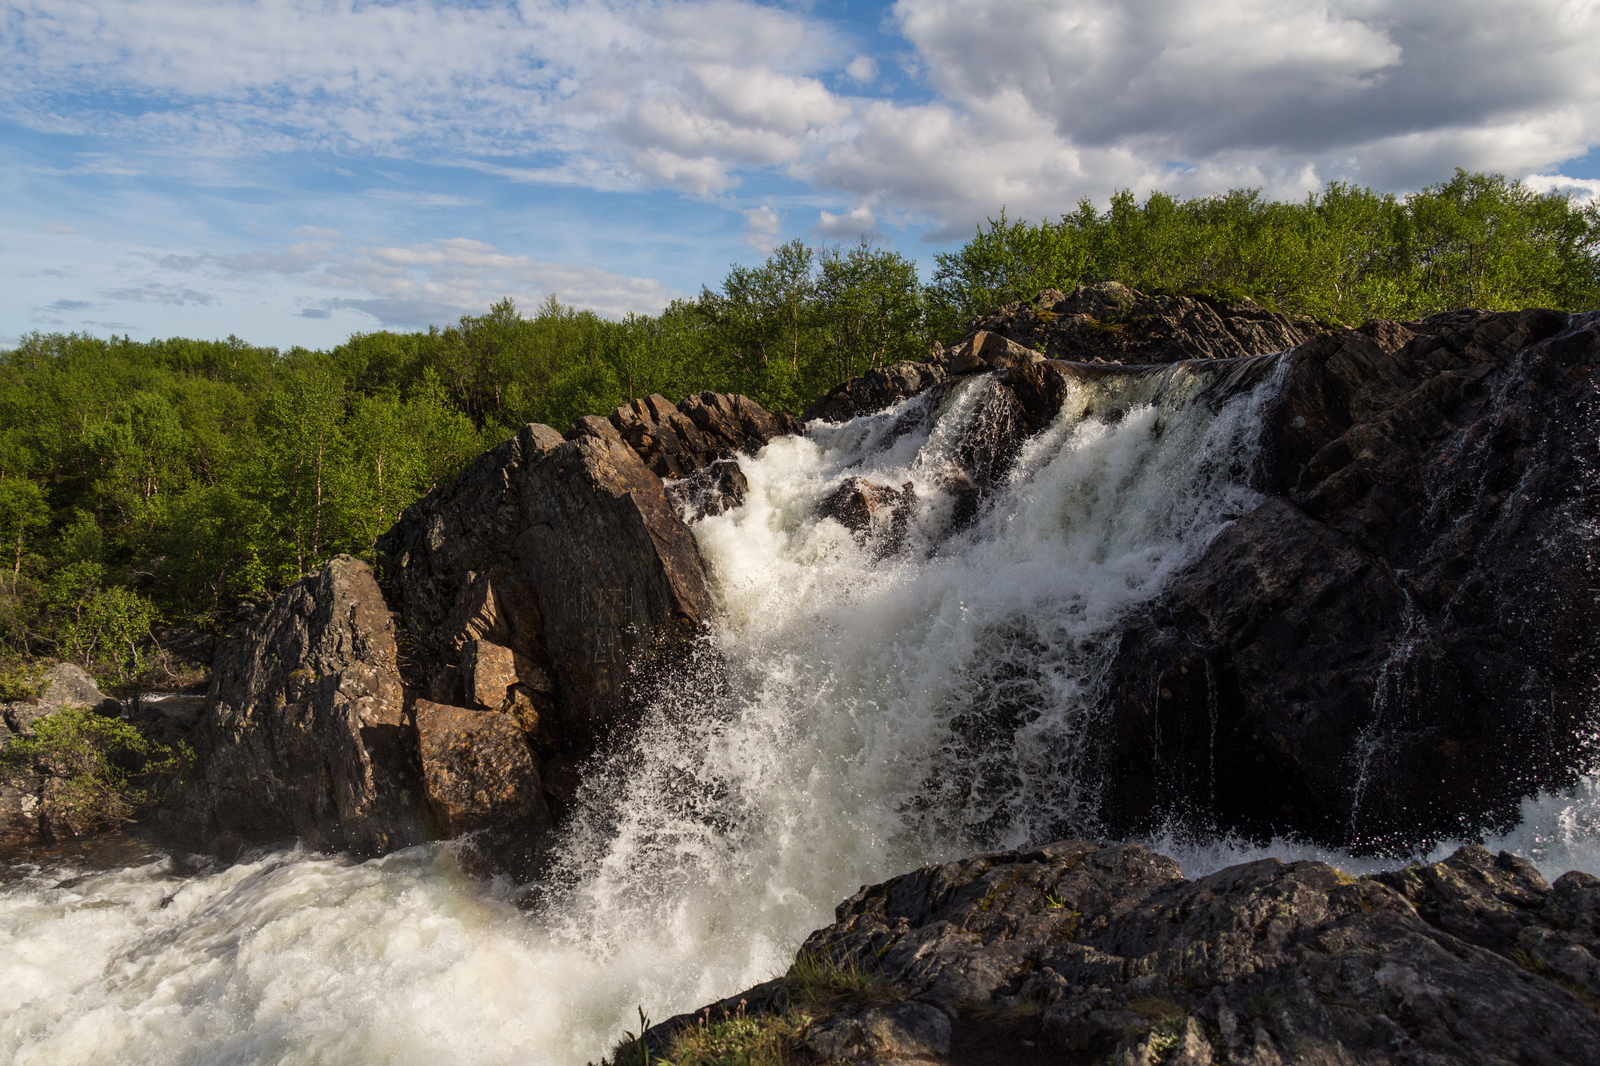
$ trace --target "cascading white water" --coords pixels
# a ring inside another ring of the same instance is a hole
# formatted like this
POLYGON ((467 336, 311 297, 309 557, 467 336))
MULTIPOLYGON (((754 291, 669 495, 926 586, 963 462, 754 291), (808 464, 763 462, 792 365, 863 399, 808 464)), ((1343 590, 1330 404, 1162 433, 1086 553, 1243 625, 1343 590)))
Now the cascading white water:
MULTIPOLYGON (((554 874, 532 909, 518 910, 510 885, 474 882, 457 872, 449 846, 422 847, 363 864, 295 851, 268 854, 221 871, 183 875, 168 861, 57 885, 63 875, 37 876, 0 892, 0 1056, 19 1063, 582 1062, 599 1057, 643 1007, 655 1020, 738 990, 784 969, 799 941, 860 885, 932 860, 1059 835, 1080 825, 1093 782, 1078 763, 1118 619, 1156 595, 1254 496, 1246 482, 1272 380, 1223 401, 1216 370, 1076 380, 1057 422, 1025 446, 1004 482, 960 528, 952 463, 982 409, 988 378, 972 379, 935 411, 917 399, 893 411, 779 440, 743 466, 751 487, 744 506, 695 526, 723 611, 702 675, 673 687, 639 730, 634 746, 592 773, 554 874), (855 535, 817 508, 849 476, 916 493, 898 544, 855 535)), ((1585 797, 1531 801, 1519 849, 1547 862, 1547 872, 1600 866, 1597 796, 1592 782, 1585 797)), ((1193 874, 1259 854, 1318 855, 1359 871, 1370 864, 1277 841, 1273 846, 1159 840, 1193 874)))

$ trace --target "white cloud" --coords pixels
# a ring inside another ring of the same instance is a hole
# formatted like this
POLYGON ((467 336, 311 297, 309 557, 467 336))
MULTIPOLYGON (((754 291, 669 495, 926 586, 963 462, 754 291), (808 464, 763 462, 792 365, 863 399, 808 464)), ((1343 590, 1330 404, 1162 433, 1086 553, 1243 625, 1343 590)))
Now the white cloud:
MULTIPOLYGON (((202 0, 0 0, 0 119, 32 130, 108 141, 113 150, 81 153, 59 173, 126 177, 160 172, 221 185, 250 181, 260 156, 315 151, 470 168, 509 181, 615 190, 666 187, 708 197, 736 188, 745 172, 767 169, 849 198, 856 211, 819 218, 818 233, 881 218, 936 224, 935 236, 958 237, 988 213, 1049 217, 1122 187, 1203 194, 1233 185, 1261 185, 1272 195, 1297 195, 1338 177, 1401 190, 1448 176, 1453 166, 1545 175, 1600 141, 1600 4, 1592 0, 1084 0, 896 0, 891 19, 910 47, 891 61, 933 93, 928 101, 906 105, 867 93, 889 55, 866 56, 822 19, 749 0, 389 0, 259 0, 235 5, 202 0), (859 95, 836 95, 821 81, 843 69, 859 95)), ((452 189, 373 192, 427 206, 478 206, 452 189)), ((747 241, 773 236, 746 213, 747 241)))
POLYGON ((846 75, 857 82, 864 83, 869 83, 875 80, 878 74, 878 65, 870 56, 858 53, 845 68, 846 75))
MULTIPOLYGON (((731 186, 733 167, 774 165, 798 158, 805 135, 849 113, 809 72, 834 68, 840 49, 826 25, 745 0, 589 0, 569 4, 495 0, 469 5, 413 0, 382 4, 343 0, 261 0, 247 5, 178 0, 158 4, 110 0, 12 0, 0 14, 0 117, 33 130, 114 137, 147 149, 141 165, 180 169, 200 155, 221 159, 310 149, 449 162, 555 155, 559 163, 518 168, 531 179, 622 187, 666 183, 705 193, 731 186)), ((86 161, 84 168, 130 174, 131 163, 86 161)))
POLYGON ((780 242, 782 220, 776 211, 769 205, 762 205, 742 212, 747 222, 743 241, 764 255, 770 253, 780 242))
POLYGON ((1002 205, 1031 218, 1062 213, 1081 195, 1099 199, 1120 186, 1201 194, 1234 185, 1261 185, 1275 195, 1296 195, 1339 177, 1402 190, 1446 177, 1454 166, 1525 174, 1578 155, 1600 139, 1600 65, 1594 62, 1600 5, 1549 0, 1474 0, 1444 5, 1425 0, 1225 0, 1199 5, 1177 0, 898 0, 893 13, 941 98, 911 107, 876 100, 860 106, 848 134, 800 164, 804 177, 868 203, 919 210, 948 224, 939 236, 953 236, 1002 205))
POLYGON ((824 239, 841 240, 854 240, 860 238, 872 240, 881 238, 881 233, 871 210, 864 206, 859 206, 848 212, 836 215, 825 210, 819 212, 819 221, 813 228, 813 234, 824 239))
MULTIPOLYGON (((632 312, 656 313, 680 293, 660 282, 581 265, 554 263, 503 253, 491 244, 465 238, 447 238, 404 246, 325 240, 295 244, 279 250, 261 250, 236 254, 167 255, 153 260, 155 266, 168 273, 217 278, 247 278, 271 275, 295 280, 304 294, 300 317, 325 318, 332 309, 350 309, 369 313, 385 326, 412 328, 451 321, 463 314, 481 314, 497 299, 508 296, 527 309, 553 294, 564 303, 616 317, 632 312)), ((132 293, 200 293, 174 285, 151 282, 112 297, 122 299, 156 299, 132 293)))
POLYGON ((1588 179, 1572 178, 1561 175, 1534 174, 1523 179, 1529 187, 1541 193, 1558 192, 1568 196, 1574 203, 1585 204, 1600 201, 1600 179, 1588 179))

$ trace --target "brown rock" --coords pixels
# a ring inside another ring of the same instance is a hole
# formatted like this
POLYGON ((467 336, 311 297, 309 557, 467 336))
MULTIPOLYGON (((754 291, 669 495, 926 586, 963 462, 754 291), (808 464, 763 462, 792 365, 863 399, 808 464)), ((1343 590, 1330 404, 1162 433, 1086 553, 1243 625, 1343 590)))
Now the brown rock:
POLYGON ((898 489, 873 483, 859 477, 851 477, 818 503, 818 513, 835 519, 862 539, 874 542, 882 554, 893 553, 903 543, 917 499, 913 484, 908 482, 898 489))
POLYGON ((727 459, 737 454, 753 455, 777 436, 801 431, 798 422, 786 415, 769 413, 745 396, 705 392, 687 397, 679 408, 658 394, 619 407, 610 418, 613 426, 653 472, 663 478, 685 478, 719 459, 727 459))
POLYGON ((643 648, 690 639, 711 608, 703 570, 692 535, 673 509, 661 482, 608 422, 567 442, 544 426, 532 426, 473 463, 455 482, 414 505, 378 544, 388 587, 412 637, 411 666, 423 691, 434 701, 454 705, 488 702, 500 685, 517 682, 549 696, 559 714, 562 736, 578 758, 586 757, 623 712, 628 685, 644 681, 629 665, 643 648), (469 664, 483 640, 513 653, 512 668, 491 671, 482 694, 467 691, 469 664))
POLYGON ((533 690, 545 693, 553 693, 553 683, 544 669, 532 660, 515 652, 511 648, 483 639, 473 639, 464 644, 462 655, 463 672, 468 693, 476 706, 487 709, 499 709, 506 703, 511 687, 522 684, 533 690))
POLYGON ((374 855, 426 839, 413 729, 406 717, 392 617, 368 565, 340 555, 318 573, 286 589, 259 622, 231 633, 217 654, 210 710, 199 726, 205 775, 189 788, 168 818, 196 833, 210 848, 229 854, 242 842, 296 836, 312 847, 374 855))
POLYGON ((1019 366, 1025 366, 1042 361, 1046 357, 1039 352, 1010 340, 999 334, 980 330, 969 339, 950 351, 945 358, 945 369, 953 376, 1019 366))
POLYGON ((417 700, 415 710, 423 775, 428 801, 441 836, 451 838, 480 830, 509 831, 517 828, 535 836, 550 826, 550 815, 543 796, 538 768, 518 723, 508 715, 493 711, 472 710, 417 700))

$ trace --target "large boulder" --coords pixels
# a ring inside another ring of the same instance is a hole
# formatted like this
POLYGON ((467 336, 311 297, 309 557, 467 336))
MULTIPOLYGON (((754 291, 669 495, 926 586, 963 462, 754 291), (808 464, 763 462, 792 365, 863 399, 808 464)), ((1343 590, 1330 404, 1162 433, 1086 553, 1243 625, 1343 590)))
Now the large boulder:
POLYGON ((62 662, 54 665, 40 677, 41 692, 34 698, 0 703, 0 751, 14 738, 32 734, 37 721, 67 707, 87 708, 99 714, 119 716, 124 708, 119 701, 102 693, 93 678, 77 665, 62 662))
POLYGON ((714 467, 734 454, 751 452, 798 424, 741 398, 702 393, 679 409, 658 398, 632 409, 639 419, 581 417, 567 436, 535 424, 480 457, 455 480, 413 505, 377 544, 378 574, 345 557, 285 591, 262 619, 232 634, 218 655, 210 706, 200 725, 206 772, 165 814, 166 823, 216 849, 292 835, 318 847, 374 854, 429 838, 471 834, 488 860, 520 877, 533 876, 551 828, 573 798, 585 762, 628 724, 630 712, 692 660, 712 604, 697 547, 664 485, 617 428, 653 427, 638 445, 668 473, 714 467))
POLYGON ((650 1030, 645 1043, 659 1054, 691 1025, 798 1009, 805 1017, 786 1029, 795 1052, 820 1061, 1097 1062, 1207 1066, 1212 1063, 1555 1063, 1600 1064, 1600 1020, 1589 1005, 1600 990, 1600 879, 1571 872, 1550 886, 1526 860, 1473 847, 1431 866, 1357 879, 1319 862, 1256 861, 1187 881, 1176 862, 1137 846, 1068 841, 930 866, 862 890, 838 907, 835 922, 811 935, 792 970, 782 978, 650 1030))
POLYGON ((703 568, 692 534, 676 514, 661 482, 607 420, 591 417, 567 440, 548 427, 534 425, 477 460, 451 484, 413 505, 378 543, 385 588, 404 625, 408 648, 407 670, 420 694, 441 704, 509 711, 519 688, 531 698, 547 696, 550 724, 570 757, 586 757, 625 714, 641 654, 665 652, 693 641, 712 608, 703 568))
POLYGON ((216 852, 230 853, 243 843, 297 837, 313 848, 378 854, 428 838, 415 741, 398 662, 397 626, 369 566, 343 555, 283 592, 258 622, 238 628, 222 643, 215 661, 211 708, 199 727, 204 770, 165 819, 216 852))

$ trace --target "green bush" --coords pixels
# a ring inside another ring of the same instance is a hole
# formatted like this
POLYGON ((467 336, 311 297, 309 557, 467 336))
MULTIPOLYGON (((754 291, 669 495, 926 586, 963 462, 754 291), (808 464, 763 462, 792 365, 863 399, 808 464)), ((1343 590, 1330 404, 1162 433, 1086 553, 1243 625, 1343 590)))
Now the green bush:
POLYGON ((78 835, 127 823, 142 808, 151 803, 158 787, 183 772, 193 761, 193 752, 186 743, 173 747, 151 741, 131 723, 99 715, 85 708, 67 708, 35 722, 35 735, 15 740, 0 753, 0 772, 13 779, 36 773, 46 778, 40 810, 41 819, 55 835, 78 835))

